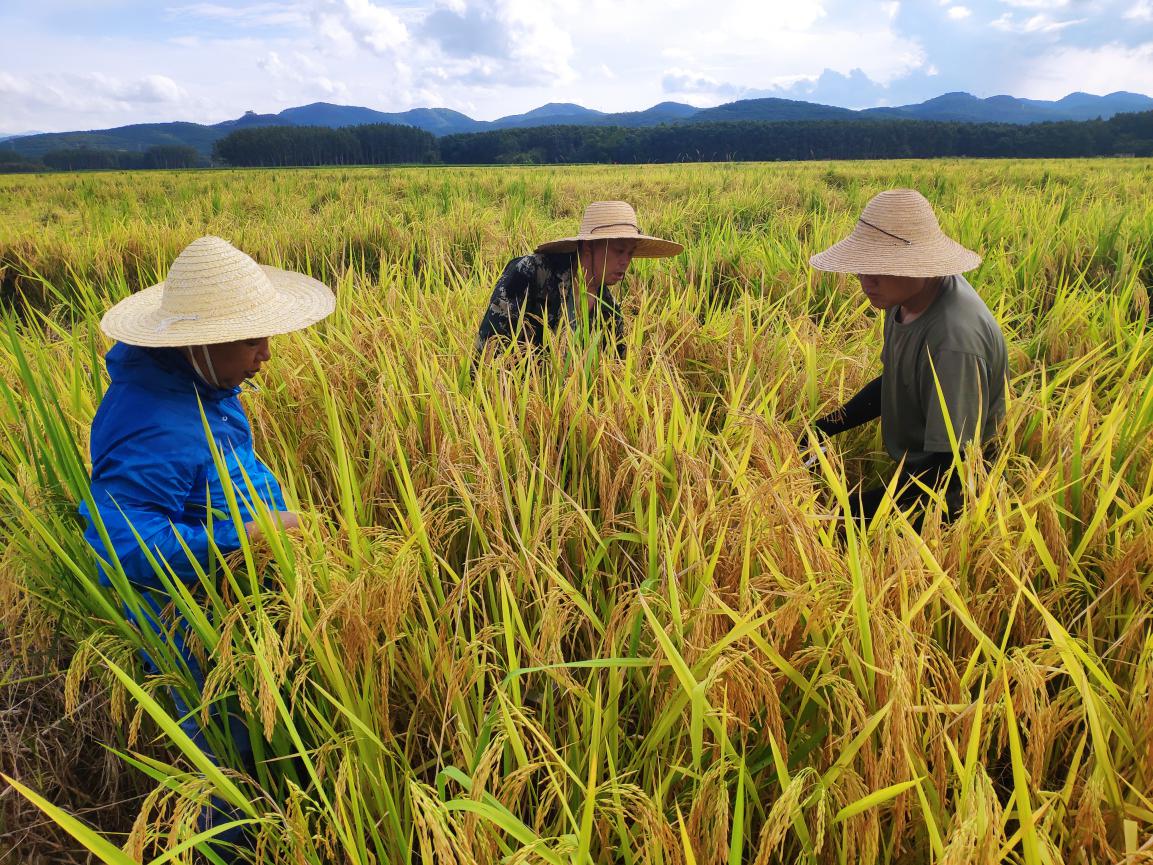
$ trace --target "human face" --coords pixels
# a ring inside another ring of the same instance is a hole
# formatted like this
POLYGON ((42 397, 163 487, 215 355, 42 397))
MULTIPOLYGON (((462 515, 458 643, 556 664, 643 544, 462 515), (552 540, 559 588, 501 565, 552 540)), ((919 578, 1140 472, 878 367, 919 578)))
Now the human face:
POLYGON ((586 283, 589 288, 596 289, 603 285, 610 286, 619 283, 624 277, 637 249, 637 241, 625 239, 611 239, 613 240, 591 242, 585 247, 586 255, 582 261, 586 276, 586 283))
POLYGON ((899 306, 912 313, 920 313, 930 304, 936 293, 937 280, 930 277, 905 277, 901 276, 857 274, 864 294, 875 308, 886 310, 899 306))
POLYGON ((244 380, 254 377, 271 357, 268 337, 208 345, 202 347, 198 346, 191 349, 201 368, 205 367, 202 353, 206 350, 211 360, 211 368, 204 371, 210 374, 214 373, 216 378, 215 384, 221 388, 237 388, 244 380))

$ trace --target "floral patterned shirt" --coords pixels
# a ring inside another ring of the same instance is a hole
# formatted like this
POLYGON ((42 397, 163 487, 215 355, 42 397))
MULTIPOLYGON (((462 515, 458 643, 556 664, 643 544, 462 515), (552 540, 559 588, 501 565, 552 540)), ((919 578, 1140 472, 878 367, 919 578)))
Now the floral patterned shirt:
MULTIPOLYGON (((573 329, 580 323, 573 283, 576 260, 576 254, 532 254, 511 260, 504 269, 495 286, 488 306, 481 321, 476 341, 478 356, 488 341, 494 337, 504 340, 517 340, 538 349, 545 344, 545 327, 554 332, 563 322, 573 329)), ((624 355, 623 320, 620 307, 612 293, 605 287, 592 313, 594 326, 599 324, 601 331, 609 333, 619 356, 624 355)))

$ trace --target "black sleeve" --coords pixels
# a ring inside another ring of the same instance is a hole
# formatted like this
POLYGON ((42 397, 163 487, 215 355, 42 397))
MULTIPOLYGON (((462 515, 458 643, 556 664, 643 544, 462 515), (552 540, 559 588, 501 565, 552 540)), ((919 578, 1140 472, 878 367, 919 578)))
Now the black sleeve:
POLYGON ((814 423, 814 427, 820 432, 826 435, 834 435, 854 428, 879 417, 881 410, 882 377, 879 376, 866 385, 843 406, 819 419, 814 423))
POLYGON ((521 265, 522 259, 518 258, 509 262, 498 279, 480 325, 476 343, 476 347, 478 354, 489 339, 495 336, 506 339, 512 339, 521 320, 521 310, 525 300, 529 284, 529 278, 521 265))
POLYGON ((620 304, 614 297, 608 304, 607 311, 602 308, 602 316, 608 319, 607 329, 609 337, 613 342, 617 356, 621 359, 625 358, 627 348, 625 338, 624 319, 620 304))

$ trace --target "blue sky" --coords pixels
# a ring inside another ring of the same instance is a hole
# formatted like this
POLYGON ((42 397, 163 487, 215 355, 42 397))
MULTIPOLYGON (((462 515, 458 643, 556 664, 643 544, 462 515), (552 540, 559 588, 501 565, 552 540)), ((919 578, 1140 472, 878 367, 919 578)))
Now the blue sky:
POLYGON ((1097 93, 1128 90, 1153 94, 1153 0, 670 0, 253 0, 247 2, 160 0, 0 0, 0 132, 72 130, 165 120, 219 122, 251 109, 264 113, 316 101, 361 105, 392 112, 422 106, 455 108, 481 120, 522 112, 549 101, 570 101, 606 111, 637 110, 670 99, 705 107, 745 97, 779 96, 853 107, 914 103, 952 90, 1053 99, 1075 90, 1097 93))

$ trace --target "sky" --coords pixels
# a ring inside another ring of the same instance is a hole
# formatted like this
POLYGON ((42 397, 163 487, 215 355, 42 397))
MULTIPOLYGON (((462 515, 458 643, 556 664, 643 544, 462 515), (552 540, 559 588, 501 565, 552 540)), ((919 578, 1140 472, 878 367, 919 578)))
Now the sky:
POLYGON ((0 0, 0 133, 107 128, 132 123, 177 120, 209 123, 321 101, 399 112, 413 107, 447 107, 487 121, 552 102, 573 102, 604 111, 640 110, 667 99, 705 107, 739 99, 774 96, 856 108, 914 103, 954 90, 1054 100, 1076 90, 1102 94, 1123 89, 1153 95, 1153 0, 615 0, 248 0, 209 2, 174 0, 0 0))

